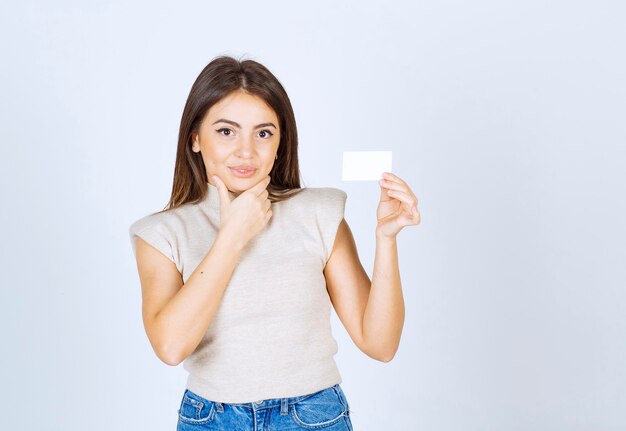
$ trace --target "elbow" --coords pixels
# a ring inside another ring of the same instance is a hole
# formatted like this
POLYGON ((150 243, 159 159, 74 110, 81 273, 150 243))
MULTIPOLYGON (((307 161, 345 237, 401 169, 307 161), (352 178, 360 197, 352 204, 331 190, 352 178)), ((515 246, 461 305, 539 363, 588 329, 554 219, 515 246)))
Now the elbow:
POLYGON ((161 361, 167 365, 174 366, 175 366, 179 365, 181 361, 179 355, 178 355, 160 350, 155 350, 155 352, 157 356, 161 361))
POLYGON ((397 351, 397 347, 392 350, 383 351, 363 350, 364 353, 371 358, 380 362, 387 363, 391 361, 394 358, 397 351))
POLYGON ((380 356, 377 358, 376 359, 381 362, 386 363, 390 362, 394 357, 395 356, 395 352, 393 352, 390 354, 380 356))
POLYGON ((167 365, 174 366, 180 365, 179 364, 183 361, 176 356, 171 356, 161 355, 157 354, 157 355, 161 361, 167 365))
POLYGON ((185 346, 181 345, 172 334, 166 332, 156 325, 153 325, 147 328, 147 334, 152 348, 158 359, 167 365, 176 366, 180 364, 188 355, 184 350, 185 346))
POLYGON ((186 357, 186 355, 182 354, 179 350, 174 348, 171 346, 164 346, 162 345, 157 347, 153 346, 155 353, 160 360, 167 365, 176 366, 180 364, 186 357))
POLYGON ((399 343, 391 346, 386 346, 386 348, 381 349, 377 351, 375 356, 372 357, 381 362, 386 363, 390 362, 395 356, 399 347, 399 343))

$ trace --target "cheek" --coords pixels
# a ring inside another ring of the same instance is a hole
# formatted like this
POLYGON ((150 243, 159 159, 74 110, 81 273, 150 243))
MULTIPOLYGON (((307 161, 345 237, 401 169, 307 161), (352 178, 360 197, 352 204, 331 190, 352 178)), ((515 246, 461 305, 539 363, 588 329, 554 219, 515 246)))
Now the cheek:
POLYGON ((207 159, 209 160, 205 160, 205 165, 208 175, 219 174, 224 174, 228 169, 226 165, 223 161, 212 158, 207 159))
POLYGON ((217 151, 214 148, 206 152, 205 163, 207 167, 214 168, 219 167, 225 165, 226 160, 227 158, 227 154, 222 154, 221 152, 217 151))

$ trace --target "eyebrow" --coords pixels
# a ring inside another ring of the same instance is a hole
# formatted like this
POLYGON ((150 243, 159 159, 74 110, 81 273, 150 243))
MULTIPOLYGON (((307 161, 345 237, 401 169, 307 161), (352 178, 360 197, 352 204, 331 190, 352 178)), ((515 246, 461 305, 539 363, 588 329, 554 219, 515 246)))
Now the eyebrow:
MULTIPOLYGON (((231 120, 221 118, 213 123, 212 122, 213 125, 217 123, 222 122, 230 124, 239 128, 241 128, 241 125, 231 120)), ((267 123, 261 123, 254 127, 254 129, 271 126, 277 129, 277 128, 273 123, 269 122, 267 123)))

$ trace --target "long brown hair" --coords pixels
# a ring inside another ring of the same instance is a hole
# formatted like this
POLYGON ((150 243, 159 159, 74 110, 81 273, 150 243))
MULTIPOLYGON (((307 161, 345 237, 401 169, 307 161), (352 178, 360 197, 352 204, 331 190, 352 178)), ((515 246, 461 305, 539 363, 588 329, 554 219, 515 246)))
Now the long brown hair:
POLYGON ((192 134, 198 132, 201 123, 211 107, 233 91, 242 90, 259 97, 274 110, 279 120, 281 135, 276 159, 270 173, 270 182, 267 188, 270 202, 278 202, 288 199, 301 191, 298 158, 298 137, 294 113, 288 95, 279 81, 265 66, 251 59, 241 61, 229 56, 218 56, 213 59, 202 71, 193 84, 185 105, 180 125, 172 191, 170 199, 165 209, 159 212, 171 210, 187 203, 196 203, 203 199, 208 191, 206 170, 201 154, 192 151, 192 134))

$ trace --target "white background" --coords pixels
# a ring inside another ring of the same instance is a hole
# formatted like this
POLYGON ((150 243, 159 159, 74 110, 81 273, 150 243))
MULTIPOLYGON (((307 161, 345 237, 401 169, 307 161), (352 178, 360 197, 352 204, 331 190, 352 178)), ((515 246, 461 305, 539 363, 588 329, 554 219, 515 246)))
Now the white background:
POLYGON ((300 139, 300 161, 305 187, 339 187, 348 193, 346 219, 353 230, 364 267, 371 276, 375 247, 374 224, 379 188, 376 182, 341 182, 342 151, 394 151, 393 171, 409 183, 418 199, 423 223, 401 230, 398 239, 406 317, 400 350, 387 365, 368 358, 355 347, 334 314, 332 330, 339 344, 338 362, 356 430, 464 430, 605 431, 626 430, 626 230, 625 226, 626 86, 624 3, 619 1, 438 1, 410 2, 213 2, 4 1, 0 7, 0 134, 1 230, 1 430, 173 430, 187 372, 161 363, 153 353, 142 326, 140 286, 128 234, 129 223, 166 205, 171 187, 179 121, 191 85, 204 66, 218 54, 242 56, 263 62, 283 83, 294 106, 300 139))

